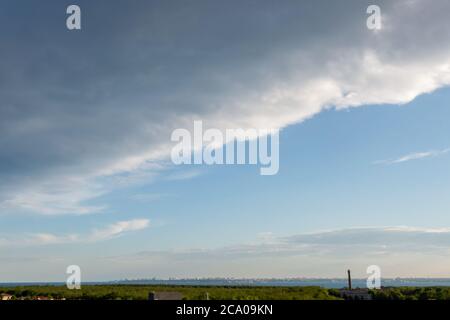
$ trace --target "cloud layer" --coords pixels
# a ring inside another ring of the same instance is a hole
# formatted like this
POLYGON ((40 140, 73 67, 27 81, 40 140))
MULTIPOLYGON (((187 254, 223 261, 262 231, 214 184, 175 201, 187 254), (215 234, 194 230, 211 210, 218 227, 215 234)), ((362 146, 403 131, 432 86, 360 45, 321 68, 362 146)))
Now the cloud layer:
POLYGON ((219 128, 282 128, 305 120, 328 108, 341 109, 381 103, 403 104, 422 94, 450 84, 450 25, 448 21, 449 2, 445 0, 425 1, 379 1, 383 16, 383 29, 377 33, 366 29, 366 1, 331 2, 327 1, 301 2, 259 1, 198 1, 194 4, 180 3, 175 6, 167 1, 114 1, 80 1, 85 22, 81 32, 69 33, 62 22, 65 10, 57 0, 44 3, 4 1, 0 6, 0 29, 10 31, 4 38, 0 58, 0 213, 83 214, 105 211, 104 205, 91 206, 89 201, 114 189, 126 187, 128 183, 151 181, 164 165, 171 149, 170 134, 175 128, 191 128, 193 120, 203 120, 205 126, 219 128))
MULTIPOLYGON (((346 270, 350 268, 355 277, 366 277, 366 267, 374 264, 380 266, 383 277, 449 277, 450 251, 450 229, 422 228, 402 226, 398 227, 364 227, 305 233, 284 237, 269 235, 250 243, 242 243, 224 247, 150 251, 144 251, 131 254, 112 254, 96 252, 79 256, 76 252, 64 253, 54 253, 50 256, 40 251, 27 256, 26 263, 17 263, 17 258, 10 256, 12 252, 1 257, 2 268, 7 280, 20 281, 43 279, 58 281, 65 281, 65 268, 74 262, 82 268, 85 281, 141 278, 196 277, 236 277, 240 278, 271 277, 345 277, 346 270), (32 262, 33 268, 26 267, 32 262)), ((41 241, 47 241, 47 245, 54 243, 54 239, 42 237, 41 241)), ((117 225, 107 229, 124 230, 117 225)), ((141 223, 133 224, 135 228, 141 227, 141 223)), ((116 231, 106 233, 116 235, 116 231)))
POLYGON ((392 277, 403 276, 450 276, 449 272, 445 267, 449 261, 450 229, 434 228, 420 228, 401 226, 399 227, 364 227, 334 230, 294 235, 286 237, 273 237, 248 244, 239 244, 222 248, 167 251, 152 251, 131 255, 106 258, 120 265, 132 260, 135 272, 141 272, 135 276, 145 277, 149 274, 163 276, 195 277, 199 276, 248 277, 321 277, 344 277, 346 269, 351 268, 356 276, 366 277, 366 267, 375 264, 380 266, 384 276, 392 277), (144 270, 144 265, 148 267, 146 274, 144 270))

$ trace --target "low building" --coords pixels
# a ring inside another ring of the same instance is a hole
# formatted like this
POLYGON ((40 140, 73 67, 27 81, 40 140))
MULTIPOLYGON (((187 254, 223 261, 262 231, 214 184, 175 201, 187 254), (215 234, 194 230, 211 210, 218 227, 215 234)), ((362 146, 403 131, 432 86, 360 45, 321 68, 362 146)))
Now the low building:
POLYGON ((340 297, 346 300, 372 300, 372 296, 369 291, 368 289, 361 288, 358 288, 354 289, 339 289, 340 297))
POLYGON ((0 300, 10 300, 14 297, 10 294, 4 293, 1 293, 0 296, 0 300))
POLYGON ((45 296, 37 296, 33 297, 33 300, 54 300, 53 298, 45 296))
POLYGON ((183 298, 183 294, 179 292, 150 292, 149 295, 149 300, 182 300, 183 298))
POLYGON ((344 288, 339 290, 340 297, 346 300, 372 300, 372 296, 369 291, 368 289, 362 288, 357 288, 353 289, 352 287, 351 270, 347 270, 348 280, 348 288, 344 288))

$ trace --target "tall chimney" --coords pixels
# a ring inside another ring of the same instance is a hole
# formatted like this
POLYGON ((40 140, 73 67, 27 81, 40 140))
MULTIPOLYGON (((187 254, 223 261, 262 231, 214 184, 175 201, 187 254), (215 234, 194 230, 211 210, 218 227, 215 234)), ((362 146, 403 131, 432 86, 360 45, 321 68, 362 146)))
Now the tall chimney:
POLYGON ((348 275, 348 286, 349 290, 352 290, 351 274, 350 270, 347 271, 348 275))

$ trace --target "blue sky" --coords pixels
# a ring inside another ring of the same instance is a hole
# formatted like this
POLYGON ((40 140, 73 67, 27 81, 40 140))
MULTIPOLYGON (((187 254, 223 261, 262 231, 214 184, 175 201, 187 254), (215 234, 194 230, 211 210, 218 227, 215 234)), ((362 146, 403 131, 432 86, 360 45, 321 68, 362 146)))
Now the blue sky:
POLYGON ((0 7, 11 18, 0 19, 4 43, 0 58, 0 222, 0 281, 64 281, 67 265, 80 264, 85 280, 163 277, 324 277, 345 276, 344 270, 351 268, 357 276, 364 276, 367 265, 379 264, 384 276, 449 276, 450 219, 448 215, 450 183, 450 109, 449 23, 444 13, 449 4, 438 0, 431 7, 423 1, 399 1, 395 4, 380 1, 384 19, 383 29, 374 33, 365 27, 365 1, 348 1, 344 6, 320 2, 289 2, 275 8, 273 1, 239 3, 217 5, 205 0, 192 6, 138 1, 124 10, 125 2, 114 2, 109 16, 102 14, 106 1, 79 1, 83 17, 83 28, 79 31, 65 30, 65 4, 50 0, 38 8, 31 0, 27 8, 6 0, 0 7), (210 128, 280 128, 280 169, 277 175, 263 177, 255 165, 173 165, 168 155, 173 146, 169 134, 176 128, 190 127, 194 120, 202 120, 210 128), (334 15, 322 13, 333 5, 334 15), (33 8, 42 14, 30 15, 33 8))

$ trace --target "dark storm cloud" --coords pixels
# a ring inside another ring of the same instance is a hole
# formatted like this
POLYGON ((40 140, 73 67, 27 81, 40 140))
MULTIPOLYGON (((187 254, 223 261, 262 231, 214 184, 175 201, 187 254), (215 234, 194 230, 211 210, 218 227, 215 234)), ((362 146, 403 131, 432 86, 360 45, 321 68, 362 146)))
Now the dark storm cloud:
POLYGON ((367 1, 198 1, 192 2, 170 1, 76 1, 82 10, 82 31, 68 31, 65 26, 67 1, 8 1, 0 3, 0 180, 0 208, 11 210, 18 207, 36 211, 54 213, 89 212, 89 208, 77 208, 79 202, 105 192, 104 187, 91 182, 100 176, 135 170, 145 162, 161 159, 167 155, 170 133, 175 128, 189 126, 193 119, 201 119, 218 128, 231 127, 281 127, 306 119, 329 105, 354 106, 372 102, 404 102, 447 83, 448 79, 434 69, 417 81, 410 80, 411 76, 422 72, 418 65, 428 68, 428 64, 448 57, 448 45, 430 44, 429 35, 437 34, 444 38, 450 28, 442 13, 447 7, 446 2, 437 2, 431 9, 416 1, 383 2, 382 8, 386 13, 388 30, 382 40, 368 33, 365 25, 367 1), (390 83, 371 85, 371 68, 384 63, 382 59, 411 65, 396 65, 381 76, 398 74, 396 67, 406 71, 393 81, 401 88, 388 90, 390 83), (433 26, 416 26, 413 13, 420 17, 434 15, 433 26), (416 48, 414 55, 404 54, 419 42, 427 45, 416 48), (401 24, 393 18, 399 19, 405 28, 394 32, 389 29, 401 24), (366 55, 367 50, 376 50, 377 56, 366 55), (400 49, 397 42, 400 36, 405 38, 400 49), (348 92, 355 93, 356 98, 349 98, 348 92))

